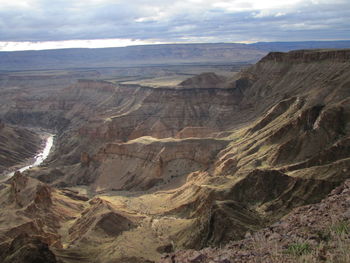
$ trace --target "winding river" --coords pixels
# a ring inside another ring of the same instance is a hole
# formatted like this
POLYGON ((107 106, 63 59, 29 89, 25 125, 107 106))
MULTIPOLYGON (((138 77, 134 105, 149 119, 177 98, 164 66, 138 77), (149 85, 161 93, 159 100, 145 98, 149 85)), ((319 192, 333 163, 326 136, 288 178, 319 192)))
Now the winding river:
MULTIPOLYGON (((32 164, 28 165, 16 170, 22 172, 29 169, 33 167, 39 166, 48 156, 52 148, 54 140, 54 137, 55 135, 49 133, 45 133, 46 136, 45 137, 47 136, 45 146, 42 151, 33 158, 34 160, 34 162, 32 164)), ((12 172, 7 174, 7 177, 10 177, 14 175, 15 171, 12 172)))

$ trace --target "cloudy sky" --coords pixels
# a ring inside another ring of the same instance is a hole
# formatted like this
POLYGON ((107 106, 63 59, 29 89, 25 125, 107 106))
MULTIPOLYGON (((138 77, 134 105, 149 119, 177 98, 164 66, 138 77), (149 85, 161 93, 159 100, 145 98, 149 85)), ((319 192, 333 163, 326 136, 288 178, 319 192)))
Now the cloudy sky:
POLYGON ((174 0, 83 0, 79 1, 69 0, 0 0, 0 50, 16 50, 76 47, 96 47, 119 46, 158 43, 230 42, 285 41, 320 40, 331 40, 350 39, 350 0, 174 0))

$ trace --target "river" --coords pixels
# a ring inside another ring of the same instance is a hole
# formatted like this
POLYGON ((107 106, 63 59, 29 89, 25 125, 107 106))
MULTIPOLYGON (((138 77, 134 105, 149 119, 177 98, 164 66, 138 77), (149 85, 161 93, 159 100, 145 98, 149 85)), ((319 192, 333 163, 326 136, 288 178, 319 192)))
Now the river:
MULTIPOLYGON (((54 137, 55 135, 49 133, 45 133, 46 141, 45 146, 42 151, 33 158, 34 162, 21 168, 16 170, 22 172, 29 169, 33 167, 39 166, 48 156, 52 148, 54 140, 54 137)), ((11 172, 6 175, 7 177, 11 177, 14 175, 15 171, 11 172)))

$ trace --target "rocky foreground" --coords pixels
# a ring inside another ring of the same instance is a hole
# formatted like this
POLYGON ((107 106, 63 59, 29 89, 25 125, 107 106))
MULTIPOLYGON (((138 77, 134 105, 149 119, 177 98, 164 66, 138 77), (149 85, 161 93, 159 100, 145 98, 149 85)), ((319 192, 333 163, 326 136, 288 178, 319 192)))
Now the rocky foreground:
POLYGON ((194 250, 184 250, 171 254, 166 254, 160 262, 163 263, 192 263, 201 262, 205 263, 256 262, 350 262, 350 180, 346 180, 342 185, 336 188, 324 199, 320 203, 299 207, 293 210, 288 214, 270 226, 254 233, 248 232, 243 240, 231 242, 222 248, 207 248, 198 251, 194 250))

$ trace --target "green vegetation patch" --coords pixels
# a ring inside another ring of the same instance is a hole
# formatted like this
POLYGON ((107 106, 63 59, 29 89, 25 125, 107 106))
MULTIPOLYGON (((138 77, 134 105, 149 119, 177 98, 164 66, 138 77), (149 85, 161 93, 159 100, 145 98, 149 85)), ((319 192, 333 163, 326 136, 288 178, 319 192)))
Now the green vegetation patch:
POLYGON ((307 243, 302 243, 296 242, 298 243, 294 243, 288 246, 287 251, 287 253, 296 256, 300 256, 304 255, 309 254, 312 250, 311 246, 307 243))
POLYGON ((350 226, 348 221, 341 221, 332 225, 331 230, 333 232, 337 235, 344 235, 350 234, 350 226))

